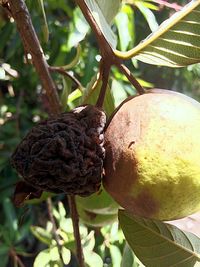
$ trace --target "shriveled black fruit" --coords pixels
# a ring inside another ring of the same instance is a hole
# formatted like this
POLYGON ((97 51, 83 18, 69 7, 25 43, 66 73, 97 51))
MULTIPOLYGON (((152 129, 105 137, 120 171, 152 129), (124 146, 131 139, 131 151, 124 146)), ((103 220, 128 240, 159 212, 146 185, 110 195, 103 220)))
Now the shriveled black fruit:
POLYGON ((12 156, 11 162, 13 166, 28 184, 40 190, 58 193, 74 194, 82 196, 87 196, 99 190, 102 176, 103 162, 105 151, 103 146, 104 142, 104 134, 103 132, 106 120, 106 117, 103 111, 91 105, 87 105, 78 107, 69 112, 61 114, 41 122, 34 127, 29 132, 18 146, 12 156))

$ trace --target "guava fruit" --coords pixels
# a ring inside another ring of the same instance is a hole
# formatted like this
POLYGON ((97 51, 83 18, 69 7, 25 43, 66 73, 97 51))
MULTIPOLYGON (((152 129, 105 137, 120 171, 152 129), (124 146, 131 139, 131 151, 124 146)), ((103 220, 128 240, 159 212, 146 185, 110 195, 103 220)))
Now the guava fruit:
POLYGON ((179 93, 160 89, 154 89, 142 95, 137 96, 125 101, 113 115, 106 129, 105 138, 106 157, 104 166, 105 170, 105 176, 103 180, 103 184, 108 193, 124 208, 136 215, 143 217, 164 220, 173 220, 187 216, 200 210, 200 104, 191 98, 179 93))
POLYGON ((115 214, 97 214, 97 213, 85 210, 84 208, 77 203, 77 210, 81 221, 85 224, 89 226, 96 227, 102 227, 106 225, 111 224, 115 221, 117 220, 117 213, 115 214))
POLYGON ((80 206, 87 211, 93 212, 97 214, 102 214, 106 215, 111 214, 117 214, 119 206, 106 191, 102 188, 101 187, 100 191, 95 193, 88 197, 82 197, 76 196, 76 201, 78 204, 80 206))

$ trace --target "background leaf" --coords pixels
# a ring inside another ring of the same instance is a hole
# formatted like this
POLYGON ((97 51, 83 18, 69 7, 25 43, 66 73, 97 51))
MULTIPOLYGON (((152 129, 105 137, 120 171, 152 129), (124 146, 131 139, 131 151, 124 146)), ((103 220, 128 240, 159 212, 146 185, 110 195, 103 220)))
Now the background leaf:
MULTIPOLYGON (((92 13, 92 14, 100 28, 104 36, 113 48, 117 47, 116 46, 116 38, 110 27, 109 23, 112 17, 110 11, 106 12, 107 8, 109 8, 108 6, 108 4, 109 6, 111 1, 103 1, 104 3, 104 7, 101 3, 100 0, 98 2, 98 4, 96 0, 87 0, 85 1, 92 13), (101 9, 99 6, 100 3, 101 9)), ((118 7, 119 2, 118 0, 114 1, 112 0, 112 2, 113 4, 114 2, 118 3, 117 5, 118 7)), ((115 7, 115 3, 113 6, 115 7)), ((115 8, 114 9, 115 11, 115 8)), ((109 10, 111 9, 108 9, 109 10)))
MULTIPOLYGON (((85 90, 83 97, 83 103, 91 104, 95 105, 100 91, 101 85, 101 81, 99 81, 97 80, 97 76, 95 75, 91 80, 86 89, 85 90)), ((107 88, 104 103, 103 107, 106 112, 107 115, 109 116, 113 112, 115 107, 114 100, 112 93, 108 84, 107 88)))
POLYGON ((194 235, 190 233, 181 231, 181 230, 174 226, 164 223, 160 221, 141 218, 132 215, 124 210, 119 210, 119 221, 127 241, 134 252, 143 264, 149 267, 161 266, 164 267, 174 266, 187 267, 200 266, 200 249, 199 242, 200 244, 200 239, 194 235))
POLYGON ((48 25, 47 21, 44 7, 44 3, 43 0, 38 0, 39 6, 41 10, 42 14, 42 19, 43 23, 42 26, 42 30, 45 42, 48 42, 49 38, 49 32, 48 25))
POLYGON ((160 26, 157 31, 150 35, 138 45, 130 51, 124 52, 120 52, 116 51, 116 54, 124 58, 129 58, 134 57, 137 59, 146 63, 171 67, 181 67, 192 64, 200 62, 200 14, 200 0, 194 0, 184 7, 181 11, 176 13, 169 19, 163 22, 160 26))
POLYGON ((120 8, 121 4, 121 0, 96 0, 96 1, 102 12, 107 22, 110 24, 118 12, 120 8))

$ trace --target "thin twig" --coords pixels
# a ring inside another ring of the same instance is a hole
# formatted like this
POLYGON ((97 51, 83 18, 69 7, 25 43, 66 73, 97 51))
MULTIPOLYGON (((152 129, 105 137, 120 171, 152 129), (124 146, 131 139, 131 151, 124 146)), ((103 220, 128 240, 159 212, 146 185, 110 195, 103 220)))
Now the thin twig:
POLYGON ((11 257, 12 258, 13 258, 14 265, 15 263, 20 267, 25 267, 25 266, 19 257, 16 252, 12 247, 9 252, 9 253, 11 257))
POLYGON ((83 253, 82 249, 80 233, 79 228, 79 217, 76 206, 75 197, 75 196, 70 195, 72 196, 68 196, 68 201, 70 209, 72 219, 73 218, 74 218, 73 223, 74 234, 76 243, 76 252, 79 265, 79 267, 85 267, 83 253))
POLYGON ((144 94, 145 92, 145 90, 140 84, 134 77, 128 68, 123 64, 116 64, 116 65, 119 69, 127 78, 130 82, 136 89, 139 94, 144 94))
POLYGON ((53 207, 51 198, 49 197, 47 200, 47 206, 49 218, 52 224, 52 230, 53 236, 56 242, 57 246, 60 259, 64 267, 64 263, 62 255, 62 246, 60 245, 60 241, 59 237, 57 233, 57 230, 56 223, 53 216, 53 207))
POLYGON ((72 75, 67 71, 63 68, 61 67, 59 67, 49 66, 49 70, 52 72, 57 72, 61 74, 70 78, 74 83, 77 87, 78 88, 82 91, 82 86, 78 79, 72 75))

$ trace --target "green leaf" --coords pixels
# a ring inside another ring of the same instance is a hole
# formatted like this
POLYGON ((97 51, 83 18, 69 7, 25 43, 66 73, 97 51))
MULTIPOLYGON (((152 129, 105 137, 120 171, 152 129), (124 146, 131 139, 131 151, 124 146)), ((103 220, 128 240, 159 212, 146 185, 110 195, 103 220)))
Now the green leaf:
MULTIPOLYGON (((83 103, 92 104, 96 104, 96 102, 98 98, 101 86, 101 80, 100 82, 97 78, 97 75, 96 75, 94 76, 93 76, 90 82, 85 90, 83 97, 83 103)), ((108 84, 107 88, 103 106, 105 111, 108 116, 114 111, 115 107, 114 103, 114 99, 111 91, 109 86, 108 84)))
POLYGON ((8 246, 4 244, 2 244, 4 245, 0 244, 0 256, 4 255, 2 254, 7 254, 10 248, 8 247, 10 246, 8 246))
POLYGON ((103 267, 103 262, 100 256, 96 253, 92 251, 85 249, 83 249, 83 252, 86 264, 90 267, 103 267))
POLYGON ((97 3, 102 12, 102 13, 104 16, 107 22, 110 24, 118 12, 120 8, 121 4, 121 0, 96 0, 97 3))
MULTIPOLYGON (((107 19, 110 20, 110 12, 108 11, 109 16, 106 18, 103 12, 105 13, 106 7, 109 2, 112 2, 113 4, 113 0, 111 1, 104 1, 102 2, 106 3, 104 9, 102 5, 101 5, 99 6, 100 0, 99 0, 97 4, 97 0, 85 0, 85 1, 93 16, 95 20, 100 28, 102 33, 106 39, 114 49, 116 46, 116 38, 113 32, 112 31, 107 19), (101 6, 101 9, 100 7, 101 6)), ((115 3, 119 2, 116 0, 114 0, 115 3)))
MULTIPOLYGON (((62 267, 63 265, 61 261, 57 246, 55 246, 44 250, 39 253, 35 259, 33 267, 51 267, 53 266, 62 267)), ((63 247, 61 249, 62 258, 64 262, 65 265, 69 264, 71 257, 71 253, 67 248, 63 247)))
POLYGON ((110 251, 112 262, 112 266, 115 267, 120 267, 120 264, 122 257, 120 250, 117 246, 113 245, 110 245, 110 251))
POLYGON ((49 254, 49 249, 46 249, 42 251, 36 256, 33 266, 34 267, 46 267, 47 265, 51 260, 50 253, 49 254))
POLYGON ((140 11, 142 13, 150 27, 151 31, 153 31, 157 30, 158 26, 154 13, 148 8, 140 1, 136 1, 135 4, 140 11))
POLYGON ((6 76, 5 70, 1 67, 0 68, 0 80, 5 80, 6 76))
POLYGON ((72 81, 69 77, 63 76, 62 78, 63 86, 62 95, 61 93, 60 100, 63 112, 65 110, 68 102, 68 97, 72 89, 72 81))
POLYGON ((126 50, 129 46, 130 43, 131 45, 134 39, 134 29, 132 21, 134 16, 134 13, 131 7, 125 5, 117 15, 115 19, 115 22, 118 30, 119 36, 119 40, 120 48, 122 51, 126 51, 126 50), (130 22, 131 20, 131 24, 130 22))
POLYGON ((43 0, 38 0, 39 6, 41 10, 42 14, 42 18, 43 22, 41 29, 42 27, 42 30, 45 42, 47 43, 49 39, 49 32, 48 25, 45 12, 44 8, 44 4, 43 0))
POLYGON ((78 42, 76 49, 76 53, 74 57, 69 64, 63 65, 65 66, 61 66, 59 67, 65 70, 70 70, 77 65, 80 59, 81 53, 82 51, 81 46, 78 42))
POLYGON ((1 265, 1 267, 5 267, 9 265, 6 264, 8 264, 9 256, 8 257, 9 253, 7 253, 5 254, 0 255, 1 265))
POLYGON ((6 225, 9 229, 9 232, 7 238, 13 241, 17 238, 19 234, 18 229, 18 223, 15 209, 10 199, 9 198, 5 198, 3 202, 3 207, 6 219, 6 225))
POLYGON ((119 221, 123 231, 126 239, 132 249, 141 262, 146 266, 151 267, 160 266, 165 267, 174 266, 187 267, 200 266, 200 255, 197 253, 200 253, 200 239, 196 236, 188 232, 184 232, 174 226, 164 223, 160 221, 141 218, 134 216, 128 212, 124 210, 119 210, 119 221))
POLYGON ((127 59, 133 57, 137 59, 146 63, 171 67, 181 67, 192 64, 200 62, 200 0, 193 0, 180 11, 175 13, 171 18, 163 22, 160 26, 157 31, 150 35, 138 45, 134 48, 126 52, 115 51, 115 54, 122 58, 127 59))
POLYGON ((88 237, 84 238, 84 242, 83 245, 84 249, 86 249, 92 251, 94 248, 95 244, 95 240, 94 231, 92 231, 86 236, 88 237))
MULTIPOLYGON (((90 29, 90 28, 81 11, 79 8, 75 8, 73 12, 73 20, 71 23, 70 32, 68 38, 67 45, 68 49, 70 49, 75 46, 77 46, 79 42, 83 40, 90 29)), ((66 70, 66 65, 65 68, 66 70)))
POLYGON ((122 258, 121 265, 119 266, 124 267, 130 266, 128 267, 134 267, 134 256, 132 251, 128 245, 127 242, 124 247, 122 258))
POLYGON ((122 259, 120 267, 145 267, 134 254, 129 245, 126 243, 124 247, 122 258, 122 259))
POLYGON ((42 243, 49 245, 52 243, 52 238, 53 238, 51 233, 48 232, 48 231, 41 227, 37 226, 31 226, 31 231, 35 237, 39 239, 42 243))
POLYGON ((71 259, 71 254, 70 250, 66 249, 68 248, 62 247, 61 252, 63 260, 66 265, 69 264, 69 263, 71 259))
POLYGON ((114 96, 114 101, 116 108, 120 103, 121 105, 121 102, 125 100, 127 97, 128 96, 126 91, 125 91, 123 83, 120 81, 113 79, 111 88, 113 96, 114 96))

